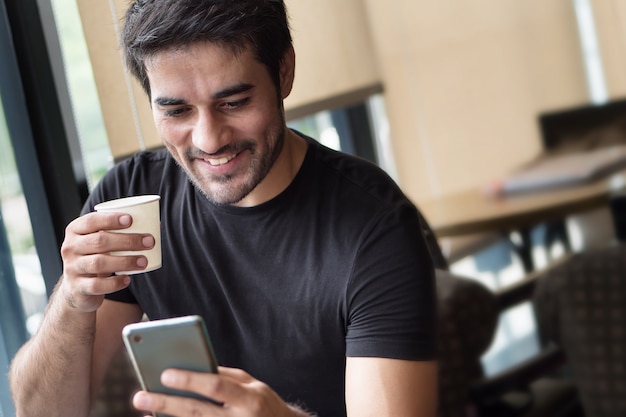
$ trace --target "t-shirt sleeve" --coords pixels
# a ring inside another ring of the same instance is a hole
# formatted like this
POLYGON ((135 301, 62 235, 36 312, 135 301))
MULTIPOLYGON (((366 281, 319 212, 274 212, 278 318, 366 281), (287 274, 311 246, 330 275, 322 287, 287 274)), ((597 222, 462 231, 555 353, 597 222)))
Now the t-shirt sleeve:
POLYGON ((115 301, 122 302, 130 304, 138 304, 137 300, 129 289, 125 287, 125 289, 112 293, 105 295, 105 298, 115 301))
POLYGON ((346 356, 379 357, 412 360, 430 360, 436 357, 436 301, 433 263, 425 242, 417 212, 413 206, 405 205, 382 215, 372 221, 372 226, 365 231, 355 263, 347 296, 349 308, 348 326, 346 338, 346 356))

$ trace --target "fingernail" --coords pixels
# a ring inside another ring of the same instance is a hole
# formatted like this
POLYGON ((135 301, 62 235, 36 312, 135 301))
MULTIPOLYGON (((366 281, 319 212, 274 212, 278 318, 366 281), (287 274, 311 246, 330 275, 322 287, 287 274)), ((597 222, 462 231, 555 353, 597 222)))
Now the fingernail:
POLYGON ((145 236, 147 237, 143 237, 142 242, 143 246, 147 248, 151 248, 154 245, 155 241, 153 237, 151 236, 145 236))
POLYGON ((175 383, 176 379, 176 373, 173 371, 169 370, 165 370, 161 375, 161 379, 162 383, 166 384, 171 384, 175 383))
POLYGON ((136 262, 137 266, 143 268, 147 266, 148 262, 147 258, 143 257, 139 257, 136 262))
POLYGON ((148 395, 144 392, 142 391, 138 391, 133 398, 133 404, 136 408, 143 409, 149 409, 150 407, 150 399, 148 395))
POLYGON ((119 217, 119 221, 120 225, 124 226, 128 226, 131 224, 132 220, 131 216, 126 214, 119 217))

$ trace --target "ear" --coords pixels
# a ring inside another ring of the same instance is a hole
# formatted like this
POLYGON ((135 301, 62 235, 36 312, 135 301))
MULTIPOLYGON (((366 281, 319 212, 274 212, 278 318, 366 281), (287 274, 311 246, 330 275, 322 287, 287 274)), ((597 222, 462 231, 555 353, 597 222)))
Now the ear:
POLYGON ((292 44, 287 50, 284 55, 281 61, 279 70, 280 80, 280 89, 282 99, 285 99, 290 93, 292 89, 293 84, 295 75, 295 52, 292 44))

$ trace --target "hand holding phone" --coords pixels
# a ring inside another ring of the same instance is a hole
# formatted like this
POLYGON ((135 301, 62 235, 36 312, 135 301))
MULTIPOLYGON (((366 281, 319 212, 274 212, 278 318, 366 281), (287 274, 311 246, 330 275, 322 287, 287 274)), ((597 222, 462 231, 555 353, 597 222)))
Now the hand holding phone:
POLYGON ((147 391, 189 397, 214 402, 213 400, 195 393, 176 390, 164 386, 160 380, 162 372, 166 369, 172 368, 211 373, 217 373, 218 364, 203 319, 199 316, 186 316, 182 317, 129 324, 123 328, 123 340, 140 383, 143 390, 147 391))

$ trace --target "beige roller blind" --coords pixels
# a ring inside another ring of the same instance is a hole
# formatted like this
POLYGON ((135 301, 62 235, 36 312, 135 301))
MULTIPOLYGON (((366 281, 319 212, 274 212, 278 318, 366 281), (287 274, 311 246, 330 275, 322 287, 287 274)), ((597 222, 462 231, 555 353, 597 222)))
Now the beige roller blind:
MULTIPOLYGON (((349 104, 381 90, 379 73, 374 56, 363 4, 360 0, 321 0, 315 1, 287 0, 297 57, 295 87, 285 103, 289 119, 323 109, 349 104)), ((77 0, 112 153, 117 160, 138 150, 160 146, 160 141, 154 128, 148 101, 137 82, 129 76, 125 70, 120 53, 117 34, 121 18, 128 4, 127 0, 77 0)))
POLYGON ((285 102, 288 118, 293 118, 325 109, 347 105, 362 100, 373 93, 382 91, 381 79, 368 24, 366 10, 362 0, 320 0, 314 1, 286 0, 291 23, 293 40, 296 53, 296 75, 294 89, 285 102))
POLYGON ((464 0, 433 1, 429 0, 366 0, 372 36, 376 46, 385 87, 385 94, 398 177, 404 190, 417 201, 468 189, 478 189, 494 179, 526 163, 541 152, 542 146, 537 117, 541 112, 584 103, 588 98, 572 1, 518 0, 479 0, 468 2, 464 0))
POLYGON ((139 85, 125 70, 120 53, 117 34, 119 19, 123 14, 127 3, 125 0, 77 0, 101 106, 108 138, 113 156, 117 159, 139 150, 157 147, 161 144, 154 127, 148 101, 139 85))

